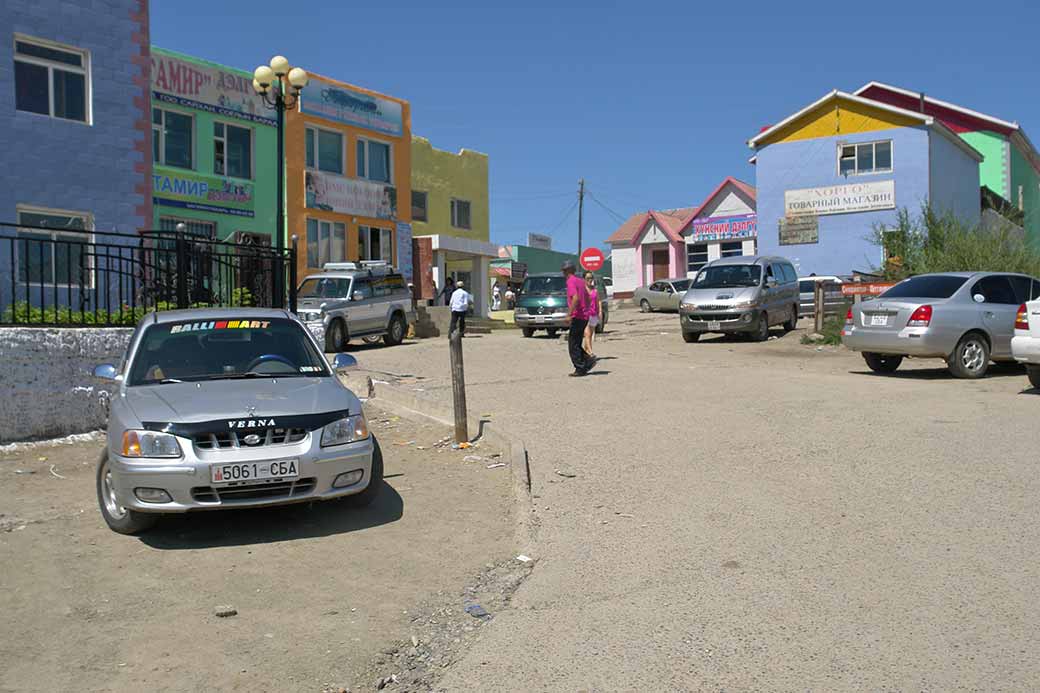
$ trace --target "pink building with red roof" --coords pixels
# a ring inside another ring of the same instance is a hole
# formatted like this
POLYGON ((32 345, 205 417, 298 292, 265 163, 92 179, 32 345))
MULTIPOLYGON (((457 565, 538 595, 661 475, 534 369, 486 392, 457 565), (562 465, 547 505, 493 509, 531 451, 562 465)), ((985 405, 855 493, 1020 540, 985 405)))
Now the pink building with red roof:
POLYGON ((629 297, 635 289, 660 279, 691 277, 708 261, 726 256, 755 254, 757 246, 756 192, 755 187, 729 176, 698 206, 663 210, 650 210, 632 215, 606 241, 612 248, 612 276, 615 298, 629 297))

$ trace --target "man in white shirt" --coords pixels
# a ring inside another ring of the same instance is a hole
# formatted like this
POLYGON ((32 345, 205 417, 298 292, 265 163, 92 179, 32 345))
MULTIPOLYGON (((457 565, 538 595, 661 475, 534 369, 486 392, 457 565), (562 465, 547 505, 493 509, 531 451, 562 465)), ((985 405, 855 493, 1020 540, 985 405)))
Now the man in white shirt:
POLYGON ((464 336, 465 328, 465 318, 470 305, 473 300, 472 296, 464 289, 464 282, 460 280, 455 285, 455 289, 451 296, 450 301, 451 321, 449 331, 449 336, 458 329, 460 337, 464 336))

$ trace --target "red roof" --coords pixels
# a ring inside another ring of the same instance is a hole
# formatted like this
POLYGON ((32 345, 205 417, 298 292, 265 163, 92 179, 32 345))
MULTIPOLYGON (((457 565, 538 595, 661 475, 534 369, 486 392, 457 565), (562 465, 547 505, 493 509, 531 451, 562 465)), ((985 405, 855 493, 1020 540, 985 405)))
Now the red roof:
POLYGON ((871 82, 856 91, 856 95, 908 110, 922 112, 921 106, 923 101, 923 113, 938 119, 956 133, 960 133, 984 130, 994 131, 1006 136, 1018 128, 1015 124, 953 104, 938 100, 926 95, 876 82, 871 82))

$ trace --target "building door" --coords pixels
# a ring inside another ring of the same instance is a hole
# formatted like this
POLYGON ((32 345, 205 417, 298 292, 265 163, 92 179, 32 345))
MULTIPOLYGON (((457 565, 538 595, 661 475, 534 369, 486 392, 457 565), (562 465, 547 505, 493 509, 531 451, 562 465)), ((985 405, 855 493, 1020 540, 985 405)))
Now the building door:
POLYGON ((667 250, 654 250, 652 253, 653 280, 656 281, 662 279, 668 278, 670 264, 667 250))

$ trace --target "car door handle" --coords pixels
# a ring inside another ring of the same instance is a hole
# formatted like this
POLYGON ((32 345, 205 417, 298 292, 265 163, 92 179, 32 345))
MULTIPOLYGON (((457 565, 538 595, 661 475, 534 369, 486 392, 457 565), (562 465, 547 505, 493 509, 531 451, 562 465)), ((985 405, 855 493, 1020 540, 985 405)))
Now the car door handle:
POLYGON ((996 318, 995 313, 987 311, 985 312, 985 316, 989 318, 994 318, 995 316, 996 318))

